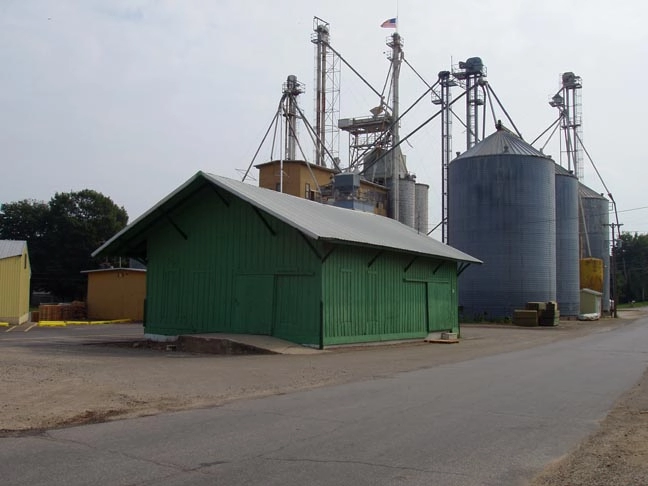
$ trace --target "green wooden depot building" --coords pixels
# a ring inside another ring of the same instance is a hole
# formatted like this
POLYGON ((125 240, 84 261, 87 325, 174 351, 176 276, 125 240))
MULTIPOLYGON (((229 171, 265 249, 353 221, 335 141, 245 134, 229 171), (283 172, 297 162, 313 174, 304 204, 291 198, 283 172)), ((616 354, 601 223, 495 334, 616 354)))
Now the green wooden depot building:
POLYGON ((239 333, 269 335, 298 343, 321 347, 338 344, 418 338, 435 331, 458 331, 457 277, 466 266, 480 261, 386 217, 325 205, 199 171, 189 180, 94 252, 93 256, 117 256, 138 258, 147 264, 147 287, 145 333, 149 338, 162 339, 185 334, 208 333, 239 333))

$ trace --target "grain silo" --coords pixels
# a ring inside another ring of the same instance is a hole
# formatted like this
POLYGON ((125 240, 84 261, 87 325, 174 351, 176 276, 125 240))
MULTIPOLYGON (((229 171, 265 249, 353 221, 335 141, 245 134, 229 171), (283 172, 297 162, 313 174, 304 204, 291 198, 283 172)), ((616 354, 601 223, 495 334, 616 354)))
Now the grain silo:
POLYGON ((512 316, 513 310, 523 308, 527 302, 556 301, 555 202, 555 165, 552 160, 500 125, 497 131, 451 162, 448 169, 448 243, 454 247, 473 255, 484 262, 480 267, 472 266, 462 273, 459 282, 459 304, 463 309, 464 318, 498 319, 512 316))
POLYGON ((420 233, 427 234, 428 230, 429 210, 428 211, 429 195, 429 185, 420 183, 416 183, 415 188, 415 228, 420 233))
POLYGON ((579 185, 577 177, 570 171, 556 164, 555 186, 556 194, 556 294, 560 312, 562 316, 578 316, 580 307, 580 280, 578 224, 578 189, 579 185))
POLYGON ((610 311, 610 257, 609 200, 602 195, 582 184, 579 184, 580 209, 581 213, 579 229, 580 235, 581 257, 586 258, 596 258, 603 261, 603 272, 604 276, 603 283, 602 309, 605 313, 610 311))
POLYGON ((400 179, 398 188, 399 194, 399 215, 398 220, 402 223, 410 227, 415 227, 415 180, 412 176, 408 175, 405 177, 400 179))

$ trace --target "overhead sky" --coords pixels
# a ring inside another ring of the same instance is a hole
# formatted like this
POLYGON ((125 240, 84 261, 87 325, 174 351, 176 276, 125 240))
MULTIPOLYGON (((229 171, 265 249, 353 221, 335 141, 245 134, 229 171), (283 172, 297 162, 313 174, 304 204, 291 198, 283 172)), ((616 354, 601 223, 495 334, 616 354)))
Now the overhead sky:
MULTIPOLYGON (((642 88, 648 53, 648 3, 637 0, 610 3, 597 0, 466 0, 460 4, 409 0, 342 1, 228 0, 211 1, 25 0, 0 1, 0 203, 27 199, 48 200, 57 192, 96 189, 126 208, 132 221, 199 170, 241 180, 277 108, 286 76, 294 73, 307 89, 299 104, 311 118, 313 111, 314 45, 310 42, 314 15, 330 23, 332 45, 380 92, 388 72, 385 41, 393 30, 380 28, 382 21, 397 15, 407 61, 431 84, 440 72, 470 57, 480 56, 487 67, 489 82, 526 140, 531 142, 558 117, 547 101, 560 87, 560 74, 570 70, 582 78, 583 142, 617 203, 623 231, 648 232, 648 208, 645 136, 648 91, 642 88)), ((441 205, 440 124, 435 119, 403 146, 409 169, 430 186, 430 227, 439 222, 441 205)), ((347 69, 341 69, 340 117, 367 116, 379 99, 347 69)), ((401 107, 408 107, 427 87, 404 65, 401 78, 401 107)), ((401 134, 405 135, 438 110, 427 97, 402 121, 401 134)), ((598 192, 608 193, 586 159, 583 182, 598 192)), ((454 122, 454 151, 465 151, 465 133, 459 122, 454 122)), ((560 161, 558 137, 554 135, 544 151, 560 161)), ((255 162, 269 161, 271 144, 265 144, 255 162)), ((341 160, 346 160, 345 139, 342 135, 341 160)), ((493 132, 493 121, 489 119, 486 132, 493 132)))

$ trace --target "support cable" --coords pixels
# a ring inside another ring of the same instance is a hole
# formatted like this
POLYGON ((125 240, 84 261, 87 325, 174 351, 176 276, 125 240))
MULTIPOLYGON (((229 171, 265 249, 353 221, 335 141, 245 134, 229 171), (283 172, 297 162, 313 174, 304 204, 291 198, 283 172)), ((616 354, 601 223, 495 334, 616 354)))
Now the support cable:
POLYGON ((541 148, 540 150, 543 152, 544 152, 544 150, 555 134, 560 126, 561 125, 557 124, 556 125, 553 130, 549 137, 545 143, 541 148))
MULTIPOLYGON (((561 115, 551 124, 539 135, 533 140, 530 145, 533 145, 553 127, 559 124, 563 117, 561 115)), ((555 128, 553 133, 552 131, 552 135, 548 138, 552 139, 551 138, 555 132, 555 128)))
POLYGON ((333 48, 328 42, 323 41, 323 44, 333 51, 334 54, 338 56, 341 61, 355 74, 377 95, 382 99, 382 95, 352 66, 342 57, 340 53, 333 48))
MULTIPOLYGON (((433 88, 439 83, 438 79, 433 86, 430 86, 425 80, 411 65, 407 60, 406 58, 403 58, 403 60, 410 68, 428 88, 433 88)), ((466 124, 453 110, 449 110, 452 115, 461 123, 463 127, 467 129, 468 128, 466 124)), ((440 99, 438 96, 437 94, 437 98, 440 99)))
MULTIPOLYGON (((399 146, 406 141, 417 132, 424 127, 442 113, 443 110, 440 110, 430 117, 411 132, 407 136, 403 138, 396 144, 382 154, 373 161, 359 173, 362 174, 393 151, 399 146)), ((465 91, 452 101, 449 105, 450 106, 460 100, 467 93, 465 91)))
MULTIPOLYGON (((397 123, 409 112, 430 92, 441 82, 437 80, 433 85, 428 87, 428 89, 413 102, 397 119, 393 121, 377 139, 374 144, 377 145, 391 132, 391 128, 397 123)), ((375 164, 371 163, 367 168, 367 169, 375 164)), ((365 169, 360 173, 362 174, 366 169, 365 169)), ((367 152, 370 150, 368 148, 367 152)))
POLYGON ((584 145, 579 135, 575 131, 575 136, 583 150, 587 156, 599 179, 606 191, 613 205, 615 215, 617 232, 618 232, 618 239, 621 235, 620 230, 620 226, 618 215, 617 206, 615 200, 604 181, 600 173, 588 151, 584 145))
MULTIPOLYGON (((295 138, 295 140, 302 156, 308 170, 316 187, 319 194, 321 195, 321 188, 317 181, 317 180, 313 173, 310 165, 306 159, 306 156, 296 134, 294 131, 292 126, 290 126, 289 129, 291 133, 295 138)), ((295 103, 296 105, 296 100, 292 99, 295 103)), ((291 94, 291 98, 295 98, 292 96, 291 94)))
POLYGON ((428 88, 432 88, 431 87, 426 81, 414 68, 403 55, 403 61, 416 75, 428 88))
POLYGON ((497 120, 496 115, 494 109, 494 104, 493 104, 490 91, 486 88, 485 92, 488 98, 489 105, 490 107, 494 125, 497 126, 497 120))
MULTIPOLYGON (((299 106, 295 106, 299 114, 301 119, 304 123, 307 128, 310 137, 314 144, 318 143, 317 142, 317 135, 313 135, 315 132, 312 126, 308 120, 299 106)), ((339 173, 341 170, 338 164, 327 147, 323 146, 325 152, 331 160, 335 168, 336 168, 339 173)))
POLYGON ((488 89, 492 94, 495 98, 498 104, 506 116, 511 125, 515 130, 518 136, 523 140, 522 134, 520 132, 504 107, 494 91, 490 83, 486 85, 488 89))
POLYGON ((284 99, 283 96, 279 104, 278 109, 273 118, 266 132, 249 165, 241 181, 244 182, 248 175, 253 165, 255 160, 259 153, 270 131, 274 125, 276 126, 277 119, 280 114, 284 99))

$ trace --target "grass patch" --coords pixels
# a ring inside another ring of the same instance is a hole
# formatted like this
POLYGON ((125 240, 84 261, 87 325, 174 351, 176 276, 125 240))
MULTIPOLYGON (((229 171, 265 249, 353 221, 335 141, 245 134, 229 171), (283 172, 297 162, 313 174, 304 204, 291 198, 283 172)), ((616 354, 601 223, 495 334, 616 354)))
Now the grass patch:
POLYGON ((632 308, 648 306, 648 301, 643 301, 639 302, 633 302, 621 304, 617 305, 617 309, 628 309, 632 308))

